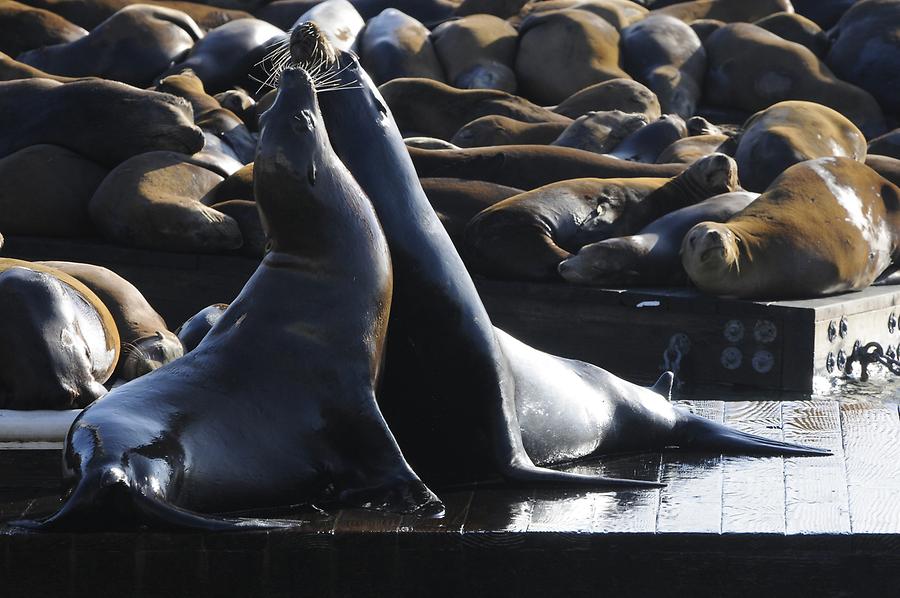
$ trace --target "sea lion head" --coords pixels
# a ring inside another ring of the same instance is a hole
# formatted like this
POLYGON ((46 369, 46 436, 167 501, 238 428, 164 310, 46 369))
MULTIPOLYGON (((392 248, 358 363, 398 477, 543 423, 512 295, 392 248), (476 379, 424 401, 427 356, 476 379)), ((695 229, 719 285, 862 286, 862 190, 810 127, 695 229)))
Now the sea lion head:
POLYGON ((561 262, 558 267, 559 274, 568 282, 577 284, 596 285, 604 284, 625 285, 630 284, 640 279, 641 273, 638 264, 647 251, 636 237, 619 237, 604 240, 584 246, 574 255, 561 262))
POLYGON ((696 161, 678 178, 685 184, 690 185, 693 189, 702 190, 702 198, 735 191, 739 189, 738 172, 737 164, 733 158, 721 153, 713 153, 696 161))
POLYGON ((683 239, 681 251, 683 267, 693 282, 703 290, 715 293, 727 281, 740 274, 740 251, 739 240, 726 223, 702 222, 690 229, 683 239))
POLYGON ((333 72, 333 68, 338 62, 339 53, 326 36, 314 21, 305 21, 292 29, 289 42, 290 54, 292 63, 304 67, 313 78, 316 84, 316 88, 320 90, 329 88, 333 82, 330 76, 333 72))
POLYGON ((160 330, 151 335, 123 345, 122 356, 119 363, 119 377, 125 380, 132 380, 148 373, 184 355, 184 349, 178 337, 168 330, 160 330))

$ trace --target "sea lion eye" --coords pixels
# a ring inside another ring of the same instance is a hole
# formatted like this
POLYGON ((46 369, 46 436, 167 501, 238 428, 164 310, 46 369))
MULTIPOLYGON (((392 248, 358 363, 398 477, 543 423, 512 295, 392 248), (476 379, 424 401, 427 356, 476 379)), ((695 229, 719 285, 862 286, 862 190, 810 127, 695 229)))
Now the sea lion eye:
POLYGON ((304 109, 298 114, 294 115, 294 119, 304 124, 307 130, 314 130, 315 125, 312 113, 308 110, 304 109))

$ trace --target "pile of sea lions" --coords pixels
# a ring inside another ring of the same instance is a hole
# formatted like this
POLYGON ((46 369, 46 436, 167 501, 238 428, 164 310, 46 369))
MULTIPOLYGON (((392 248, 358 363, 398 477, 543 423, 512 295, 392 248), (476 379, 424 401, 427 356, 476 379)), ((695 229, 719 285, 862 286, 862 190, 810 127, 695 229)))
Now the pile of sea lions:
MULTIPOLYGON (((252 187, 270 247, 254 275, 229 307, 212 306, 188 322, 184 336, 197 343, 186 355, 116 388, 81 411, 68 433, 64 456, 69 492, 59 511, 45 520, 17 522, 40 530, 133 529, 144 526, 228 530, 242 527, 292 525, 270 517, 304 504, 347 505, 424 515, 442 512, 440 497, 428 486, 498 477, 515 482, 606 488, 659 486, 655 483, 561 472, 545 466, 600 454, 679 446, 722 453, 820 455, 825 451, 742 433, 695 415, 668 401, 673 377, 667 372, 652 389, 630 384, 593 365, 541 353, 492 326, 469 273, 427 199, 390 108, 353 53, 340 49, 311 21, 292 30, 288 58, 278 70, 276 96, 260 120, 252 187)), ((647 181, 648 198, 672 183, 647 181)), ((718 173, 706 184, 729 184, 718 173)), ((650 202, 667 201, 672 189, 650 202)), ((696 181, 674 186, 693 190, 696 181)), ((10 271, 35 272, 27 265, 10 271)))

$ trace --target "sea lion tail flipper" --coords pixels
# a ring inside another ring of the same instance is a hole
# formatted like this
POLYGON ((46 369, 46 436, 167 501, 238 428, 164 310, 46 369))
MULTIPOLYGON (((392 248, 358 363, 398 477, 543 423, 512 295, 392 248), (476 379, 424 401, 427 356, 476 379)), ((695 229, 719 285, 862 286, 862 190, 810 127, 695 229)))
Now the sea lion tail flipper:
POLYGON ((659 378, 649 389, 669 400, 671 400, 673 386, 674 384, 674 374, 670 371, 665 371, 659 378))
POLYGON ((606 477, 564 472, 532 465, 514 465, 503 474, 509 480, 539 485, 547 484, 597 488, 627 488, 650 489, 663 487, 666 485, 655 481, 606 477))
POLYGON ((742 432, 683 410, 676 407, 679 419, 674 429, 672 444, 682 448, 716 451, 726 454, 757 455, 811 456, 832 455, 831 451, 824 449, 779 441, 756 435, 742 432))

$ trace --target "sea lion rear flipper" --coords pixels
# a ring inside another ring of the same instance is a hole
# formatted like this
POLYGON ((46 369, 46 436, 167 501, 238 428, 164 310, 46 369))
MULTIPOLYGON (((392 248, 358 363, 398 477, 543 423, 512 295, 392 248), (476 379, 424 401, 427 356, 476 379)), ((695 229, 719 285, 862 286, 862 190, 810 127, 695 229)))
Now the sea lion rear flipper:
POLYGON ((832 455, 831 451, 824 449, 779 441, 752 434, 742 432, 693 414, 676 406, 676 413, 679 419, 673 431, 673 439, 672 444, 679 447, 706 450, 716 450, 727 454, 758 455, 811 456, 832 455))

